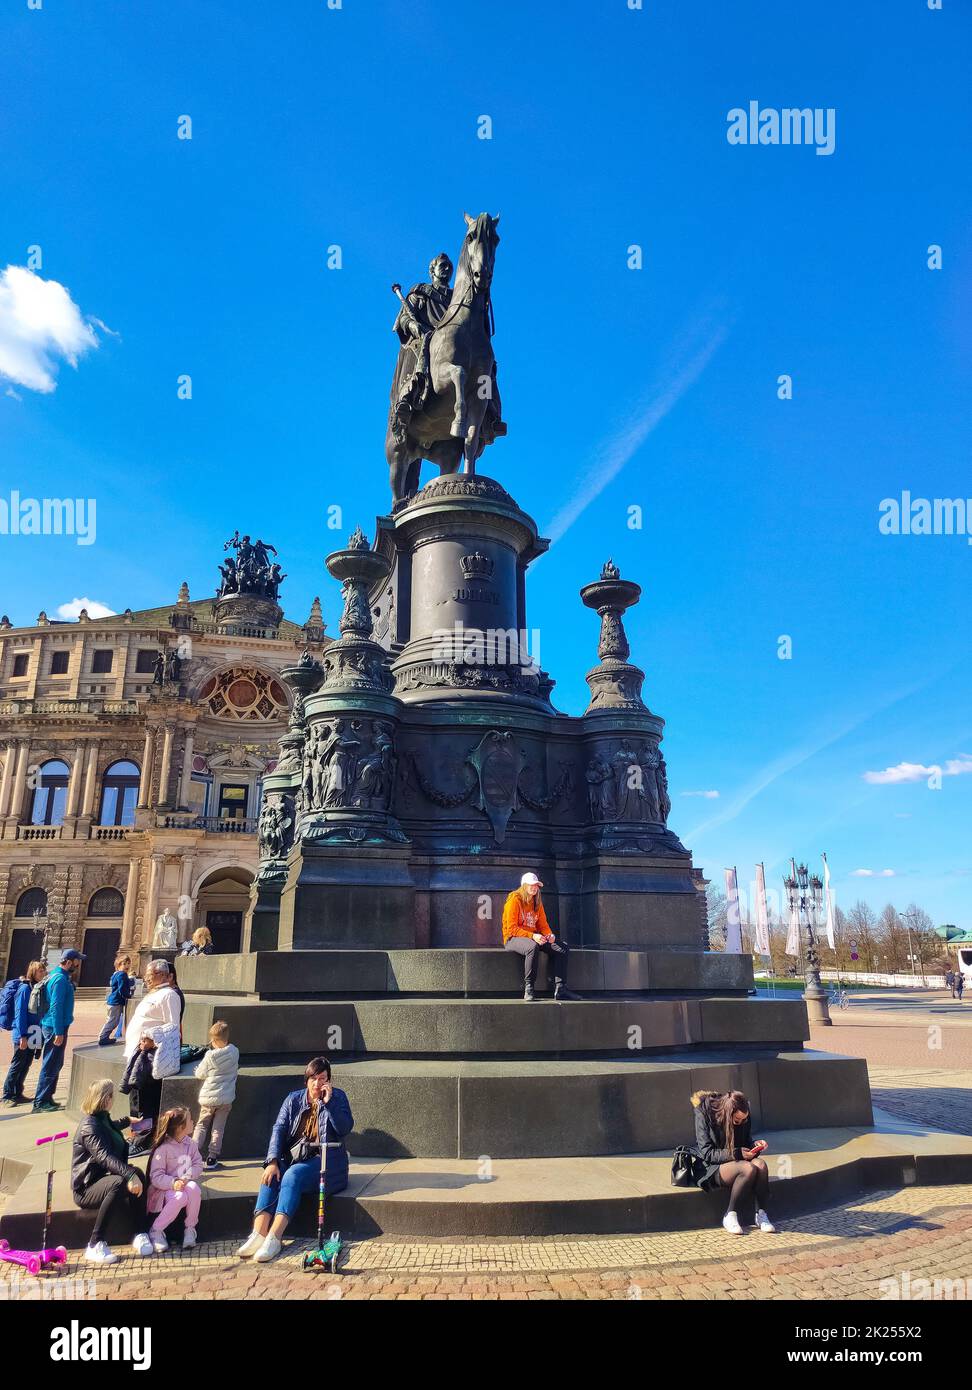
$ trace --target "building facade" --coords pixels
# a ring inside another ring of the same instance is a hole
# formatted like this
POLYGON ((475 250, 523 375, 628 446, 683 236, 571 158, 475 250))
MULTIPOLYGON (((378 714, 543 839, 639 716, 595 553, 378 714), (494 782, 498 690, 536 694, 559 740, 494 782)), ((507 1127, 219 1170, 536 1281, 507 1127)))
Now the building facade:
POLYGON ((290 693, 278 674, 308 648, 316 657, 327 643, 318 599, 303 625, 285 619, 275 594, 282 575, 269 557, 236 535, 217 598, 193 602, 184 583, 173 605, 93 619, 83 610, 77 621, 52 621, 42 612, 33 626, 14 628, 6 617, 0 619, 0 961, 7 979, 47 948, 74 946, 87 954, 81 984, 103 984, 117 948, 150 946, 158 916, 168 909, 177 919, 180 942, 201 924, 210 927, 218 950, 238 950, 250 884, 257 866, 257 830, 264 775, 274 768, 278 741, 288 722, 290 693))

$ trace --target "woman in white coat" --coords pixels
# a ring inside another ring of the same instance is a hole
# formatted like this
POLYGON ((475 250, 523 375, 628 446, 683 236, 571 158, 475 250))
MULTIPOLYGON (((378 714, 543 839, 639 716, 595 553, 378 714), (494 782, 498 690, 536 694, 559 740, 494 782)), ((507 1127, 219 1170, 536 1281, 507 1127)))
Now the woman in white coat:
MULTIPOLYGON (((152 1051, 157 1047, 153 1031, 166 1027, 174 1027, 178 1039, 181 1011, 179 996, 173 987, 170 966, 163 958, 148 962, 143 973, 145 992, 133 1012, 125 1033, 124 1050, 126 1070, 135 1053, 152 1051)), ((139 1154, 150 1147, 152 1129, 160 1109, 162 1081, 153 1078, 139 1086, 132 1094, 140 1116, 139 1124, 133 1127, 138 1137, 130 1153, 139 1154)))

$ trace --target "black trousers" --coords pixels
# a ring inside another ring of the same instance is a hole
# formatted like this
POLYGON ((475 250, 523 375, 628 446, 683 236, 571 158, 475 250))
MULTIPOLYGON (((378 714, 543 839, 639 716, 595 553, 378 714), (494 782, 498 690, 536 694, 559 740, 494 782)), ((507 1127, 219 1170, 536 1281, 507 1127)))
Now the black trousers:
POLYGON ((132 1113, 143 1119, 157 1120, 161 1108, 162 1082, 151 1078, 145 1083, 131 1091, 130 1096, 132 1113))
POLYGON ((510 937, 505 944, 506 949, 522 955, 524 963, 524 984, 532 987, 535 983, 539 962, 539 951, 550 955, 556 985, 566 985, 569 950, 565 943, 558 941, 538 943, 531 938, 523 937, 510 937))
POLYGON ((131 1235, 147 1231, 146 1205, 147 1195, 147 1182, 141 1170, 137 1170, 143 1187, 138 1198, 128 1190, 126 1177, 109 1173, 96 1181, 81 1194, 75 1194, 75 1202, 82 1209, 98 1208, 95 1224, 89 1240, 91 1245, 104 1238, 104 1233, 116 1210, 122 1213, 122 1220, 127 1207, 128 1223, 131 1227, 131 1235))

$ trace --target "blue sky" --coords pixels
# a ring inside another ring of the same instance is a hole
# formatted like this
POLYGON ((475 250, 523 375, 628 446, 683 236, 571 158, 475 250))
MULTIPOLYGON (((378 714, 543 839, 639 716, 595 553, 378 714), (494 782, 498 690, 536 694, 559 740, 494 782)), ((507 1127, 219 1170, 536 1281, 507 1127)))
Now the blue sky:
POLYGON ((286 563, 285 608, 300 621, 318 592, 334 632, 339 600, 321 559, 354 525, 388 509, 383 437, 394 354, 392 281, 416 282, 436 250, 459 251, 463 210, 502 213, 494 289, 500 385, 509 432, 481 461, 557 541, 531 573, 529 612, 560 709, 582 711, 597 623, 574 596, 609 554, 645 591, 627 626, 650 706, 666 718, 674 826, 712 876, 734 862, 746 883, 758 858, 775 884, 789 855, 830 855, 839 902, 921 903, 940 921, 971 925, 972 714, 968 638, 972 552, 964 536, 880 536, 877 523, 883 497, 970 497, 970 14, 955 0, 932 12, 923 0, 824 0, 812 6, 649 0, 639 13, 620 0, 570 4, 418 2, 152 3, 7 4, 0 23, 0 269, 41 246, 40 276, 64 285, 100 340, 46 392, 0 383, 0 495, 96 497, 97 542, 0 536, 0 608, 18 624, 82 595, 119 610, 170 601, 184 577, 196 598, 212 591, 223 541, 237 526, 273 540, 286 563), (835 109, 836 149, 728 144, 726 113, 753 100, 764 106, 835 109), (953 765, 937 790, 918 780, 868 783, 865 772, 953 765), (337 537, 324 524, 334 502, 347 522, 337 537), (176 399, 179 374, 192 374, 193 400, 176 399), (776 398, 780 373, 793 375, 793 400, 776 398), (192 116, 193 140, 176 139, 179 116, 192 116), (943 246, 942 270, 926 268, 931 243, 943 246), (343 269, 327 269, 327 247, 341 245, 343 269), (628 269, 630 245, 643 247, 644 269, 628 269), (629 507, 643 508, 643 529, 627 528, 629 507), (492 140, 476 138, 481 115, 492 117, 492 140), (780 635, 792 638, 792 660, 777 659, 780 635))

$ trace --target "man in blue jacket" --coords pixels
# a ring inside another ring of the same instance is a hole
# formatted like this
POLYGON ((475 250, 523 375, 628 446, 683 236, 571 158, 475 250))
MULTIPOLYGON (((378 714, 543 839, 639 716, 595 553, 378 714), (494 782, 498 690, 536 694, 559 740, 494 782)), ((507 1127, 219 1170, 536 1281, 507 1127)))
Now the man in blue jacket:
POLYGON ((60 962, 50 973, 45 982, 49 1009, 41 1018, 43 1045, 41 1069, 32 1107, 34 1113, 60 1110, 63 1106, 53 1099, 59 1075, 63 1065, 68 1032, 73 1021, 75 982, 84 955, 74 949, 67 949, 62 954, 60 962))

